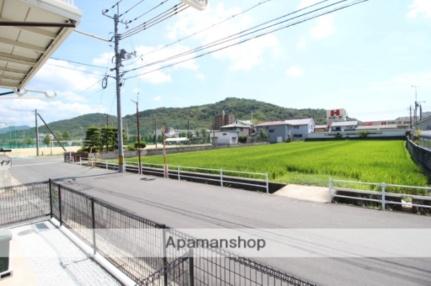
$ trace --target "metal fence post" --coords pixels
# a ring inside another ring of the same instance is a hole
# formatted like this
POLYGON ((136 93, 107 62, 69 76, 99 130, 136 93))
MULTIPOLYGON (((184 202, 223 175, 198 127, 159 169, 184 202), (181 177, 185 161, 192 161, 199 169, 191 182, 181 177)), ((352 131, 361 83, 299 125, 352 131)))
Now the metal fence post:
POLYGON ((382 210, 385 210, 386 208, 386 185, 387 184, 383 183, 381 185, 381 204, 382 210))
POLYGON ((83 158, 79 157, 79 165, 82 165, 82 159, 83 158))
POLYGON ((166 241, 167 243, 166 237, 166 233, 167 227, 164 225, 162 225, 162 240, 163 246, 162 244, 163 254, 163 273, 164 281, 163 285, 166 286, 168 286, 168 274, 167 272, 168 268, 167 251, 166 246, 167 248, 166 241))
POLYGON ((96 245, 96 229, 95 216, 94 199, 95 198, 91 198, 91 206, 92 224, 92 231, 93 249, 93 255, 96 255, 97 246, 96 245))
POLYGON ((53 209, 52 194, 52 181, 50 178, 48 182, 49 186, 49 195, 50 211, 50 216, 52 219, 53 215, 53 209))
POLYGON ((194 256, 193 249, 190 249, 189 266, 189 286, 194 286, 194 256))
POLYGON ((59 215, 60 225, 61 227, 63 223, 62 216, 62 209, 61 196, 62 198, 61 193, 61 187, 62 186, 58 185, 58 189, 59 205, 59 215))
POLYGON ((181 181, 181 167, 179 166, 177 166, 178 178, 179 181, 181 181))
POLYGON ((266 193, 269 194, 269 178, 268 173, 265 174, 266 184, 266 193))
POLYGON ((220 169, 220 186, 223 187, 224 186, 223 181, 223 169, 220 169))
POLYGON ((329 178, 328 186, 329 190, 329 193, 331 197, 331 202, 332 200, 332 199, 334 196, 334 183, 332 178, 329 178))

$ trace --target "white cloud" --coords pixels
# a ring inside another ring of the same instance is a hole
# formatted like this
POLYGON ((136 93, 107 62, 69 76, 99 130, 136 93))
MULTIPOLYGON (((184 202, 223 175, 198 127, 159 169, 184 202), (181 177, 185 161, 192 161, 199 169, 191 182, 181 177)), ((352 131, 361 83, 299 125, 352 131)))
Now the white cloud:
MULTIPOLYGON (((213 57, 222 61, 227 60, 230 64, 230 70, 243 71, 249 70, 260 64, 265 53, 277 54, 279 43, 277 37, 271 33, 271 35, 251 41, 247 43, 237 46, 212 54, 213 57)), ((177 20, 168 30, 168 37, 172 40, 186 36, 199 30, 212 25, 213 23, 217 23, 226 18, 241 11, 241 7, 236 7, 226 8, 222 2, 208 7, 205 11, 197 13, 193 11, 179 15, 177 20)), ((253 18, 248 15, 242 15, 242 16, 223 23, 210 29, 209 32, 199 34, 193 37, 195 44, 202 45, 222 38, 250 27, 254 24, 253 18)), ((227 43, 220 46, 229 45, 227 43)))
POLYGON ((335 32, 334 18, 330 15, 326 15, 321 17, 317 19, 315 24, 314 25, 310 30, 310 34, 312 38, 318 40, 326 38, 334 34, 335 32))
POLYGON ((13 125, 24 124, 33 125, 34 117, 33 110, 38 109, 47 121, 57 120, 95 112, 105 112, 105 108, 100 106, 93 106, 89 104, 88 100, 82 93, 94 91, 100 87, 100 82, 101 76, 94 73, 93 69, 72 64, 65 61, 49 59, 37 74, 29 86, 29 90, 33 89, 47 91, 55 91, 58 95, 53 98, 47 98, 42 95, 34 93, 29 93, 22 96, 23 97, 12 96, 0 100, 0 113, 3 119, 13 125))
POLYGON ((409 5, 409 10, 407 14, 407 17, 412 19, 417 18, 421 16, 427 18, 431 18, 431 1, 429 0, 414 0, 410 6, 409 5))
POLYGON ((302 77, 304 74, 304 72, 302 68, 298 66, 292 66, 286 70, 286 74, 288 77, 297 78, 302 77))
POLYGON ((97 83, 100 80, 101 76, 97 75, 92 71, 84 67, 78 66, 64 61, 49 59, 47 62, 36 75, 31 86, 40 90, 54 90, 58 92, 63 92, 68 91, 77 92, 96 89, 97 83))
POLYGON ((300 38, 296 44, 296 48, 299 50, 305 50, 307 47, 307 42, 306 38, 302 36, 301 38, 300 36, 300 38))
POLYGON ((4 98, 0 100, 0 112, 4 121, 7 121, 11 125, 19 125, 23 124, 32 126, 34 123, 34 109, 38 109, 42 116, 48 121, 58 120, 60 119, 69 118, 88 113, 101 112, 106 112, 105 108, 100 106, 92 106, 81 100, 79 95, 68 92, 69 93, 61 93, 58 95, 58 99, 51 99, 23 96, 22 98, 6 99, 4 98))
MULTIPOLYGON (((178 54, 188 51, 189 47, 181 45, 178 45, 163 49, 157 52, 151 52, 158 49, 161 47, 155 46, 154 47, 148 46, 138 46, 136 49, 138 55, 143 55, 141 59, 137 59, 135 64, 125 67, 125 70, 129 70, 135 68, 144 67, 126 74, 125 77, 134 75, 138 75, 140 79, 152 84, 161 84, 170 82, 172 79, 171 74, 173 70, 186 70, 194 72, 198 72, 199 68, 195 60, 191 60, 180 64, 171 69, 165 69, 157 70, 165 66, 179 61, 185 58, 177 58, 165 61, 162 63, 156 63, 160 60, 163 60, 178 54), (148 64, 152 66, 142 67, 148 64)), ((193 54, 190 54, 185 57, 193 57, 193 54)))
POLYGON ((302 0, 299 2, 298 9, 301 9, 311 5, 315 4, 321 0, 302 0))
POLYGON ((113 60, 114 54, 113 52, 105 52, 98 56, 97 58, 93 59, 92 63, 95 65, 105 65, 107 66, 113 64, 113 60))
POLYGON ((161 96, 157 96, 152 99, 155 101, 159 101, 163 98, 161 96))

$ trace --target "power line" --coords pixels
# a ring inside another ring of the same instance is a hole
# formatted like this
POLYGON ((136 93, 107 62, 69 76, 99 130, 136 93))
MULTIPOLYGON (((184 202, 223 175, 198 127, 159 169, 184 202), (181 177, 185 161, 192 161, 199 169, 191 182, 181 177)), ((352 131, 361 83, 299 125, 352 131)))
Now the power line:
POLYGON ((189 6, 185 4, 181 3, 173 6, 165 11, 146 21, 141 24, 138 25, 127 31, 121 35, 121 39, 123 39, 134 35, 149 28, 162 22, 189 8, 189 6))
POLYGON ((110 8, 104 10, 106 11, 103 12, 107 13, 112 9, 118 6, 123 0, 118 0, 117 2, 113 4, 110 8))
POLYGON ((51 66, 73 71, 77 72, 76 71, 86 74, 101 76, 103 76, 103 77, 107 75, 105 72, 105 74, 97 73, 92 71, 80 70, 75 69, 77 68, 69 67, 65 66, 56 64, 54 63, 48 62, 47 64, 51 66))
POLYGON ((341 0, 316 9, 299 15, 294 17, 288 18, 287 17, 297 14, 301 12, 322 4, 327 2, 330 0, 324 0, 308 6, 288 13, 243 30, 239 32, 237 32, 195 48, 173 55, 163 59, 159 60, 137 67, 131 69, 124 72, 136 71, 143 68, 162 63, 166 61, 185 56, 191 54, 219 45, 235 40, 240 38, 272 27, 304 16, 327 8, 350 0, 341 0), (280 21, 272 25, 271 23, 275 21, 280 21), (260 28, 260 27, 267 25, 266 27, 260 28), (280 22, 281 19, 285 19, 280 22))
POLYGON ((110 42, 112 41, 101 37, 100 37, 96 35, 91 34, 77 30, 75 28, 74 32, 75 32, 82 35, 95 39, 105 42, 111 43, 110 42))
POLYGON ((106 70, 109 67, 96 65, 92 64, 89 64, 81 62, 65 59, 58 58, 54 57, 51 57, 51 59, 68 62, 74 64, 82 65, 85 66, 97 68, 106 70))
POLYGON ((187 35, 181 38, 170 43, 166 44, 159 48, 150 51, 140 56, 142 57, 158 52, 183 41, 200 34, 212 29, 222 24, 234 19, 239 16, 243 15, 269 2, 274 1, 272 0, 264 0, 266 1, 261 1, 250 7, 237 13, 231 15, 225 18, 218 22, 212 24, 202 29, 187 35))
POLYGON ((135 8, 139 5, 145 1, 146 0, 140 0, 137 2, 128 9, 123 12, 123 13, 118 16, 121 17, 125 15, 135 8))
POLYGON ((168 2, 170 0, 163 0, 163 1, 159 3, 159 4, 144 12, 140 14, 131 20, 126 21, 126 24, 129 24, 133 22, 150 13, 161 6, 168 2))
POLYGON ((177 4, 172 7, 154 17, 139 25, 127 31, 121 35, 121 39, 126 38, 132 36, 153 26, 160 23, 177 14, 183 11, 189 7, 190 6, 188 6, 184 4, 177 4))
POLYGON ((158 71, 172 67, 194 59, 196 59, 218 52, 250 41, 284 29, 286 29, 297 25, 317 18, 326 15, 333 13, 337 11, 345 9, 361 3, 367 2, 369 0, 361 0, 356 2, 339 7, 333 9, 307 18, 281 27, 276 28, 270 31, 265 32, 242 40, 207 52, 199 54, 199 55, 169 64, 163 66, 146 72, 130 76, 125 78, 126 80, 149 74, 158 71))

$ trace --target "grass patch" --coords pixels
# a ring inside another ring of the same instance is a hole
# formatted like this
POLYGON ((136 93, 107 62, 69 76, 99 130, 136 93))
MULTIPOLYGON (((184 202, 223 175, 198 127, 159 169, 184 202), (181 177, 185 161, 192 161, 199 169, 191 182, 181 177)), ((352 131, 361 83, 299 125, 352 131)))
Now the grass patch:
MULTIPOLYGON (((353 141, 299 142, 236 148, 229 148, 205 151, 172 154, 168 154, 168 163, 171 165, 190 166, 208 168, 220 168, 233 170, 257 172, 268 172, 271 180, 284 183, 294 183, 316 185, 327 185, 329 177, 341 179, 354 180, 369 182, 381 182, 396 184, 423 186, 427 185, 427 178, 411 159, 406 151, 402 140, 381 141, 367 140, 357 140, 353 141)), ((143 162, 159 164, 163 163, 163 156, 149 156, 143 158, 143 162)), ((128 163, 136 163, 138 158, 129 158, 128 163)))

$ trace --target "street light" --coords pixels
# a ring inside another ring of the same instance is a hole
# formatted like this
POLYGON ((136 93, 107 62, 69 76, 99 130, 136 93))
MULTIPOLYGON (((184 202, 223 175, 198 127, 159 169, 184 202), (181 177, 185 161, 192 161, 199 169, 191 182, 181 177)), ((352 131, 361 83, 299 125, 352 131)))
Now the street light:
MULTIPOLYGON (((38 90, 26 89, 23 88, 19 89, 14 89, 13 91, 3 92, 5 93, 0 93, 0 96, 10 95, 14 94, 18 96, 18 98, 20 98, 25 95, 29 93, 43 94, 45 97, 49 98, 53 98, 57 96, 57 93, 54 91, 46 91, 38 90)), ((15 97, 2 97, 2 99, 15 99, 15 97)), ((33 98, 35 97, 31 97, 29 98, 33 98)))

